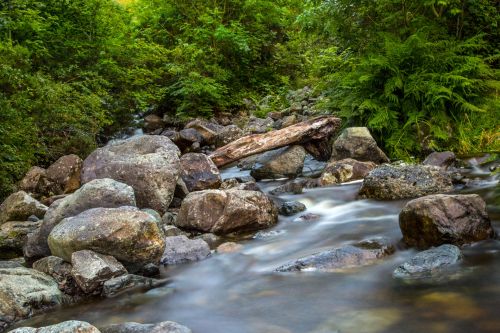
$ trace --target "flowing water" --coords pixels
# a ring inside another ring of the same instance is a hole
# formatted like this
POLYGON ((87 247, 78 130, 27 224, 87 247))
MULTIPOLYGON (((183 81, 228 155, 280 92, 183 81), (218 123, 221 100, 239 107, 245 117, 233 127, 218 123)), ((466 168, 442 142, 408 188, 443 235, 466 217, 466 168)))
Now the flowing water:
MULTIPOLYGON (((369 266, 332 273, 305 272, 299 273, 273 273, 273 269, 290 260, 333 247, 337 247, 375 236, 387 236, 396 244, 400 244, 401 235, 398 224, 398 215, 405 201, 381 202, 369 200, 355 200, 360 182, 345 185, 307 190, 301 195, 283 195, 283 199, 298 200, 307 206, 306 212, 319 215, 319 219, 312 221, 302 221, 294 217, 281 217, 277 226, 241 240, 244 247, 240 254, 214 254, 204 261, 165 268, 161 273, 172 281, 164 287, 148 291, 139 291, 104 300, 100 299, 65 308, 24 321, 21 325, 46 325, 72 319, 85 320, 97 326, 128 321, 144 322, 175 321, 189 327, 196 333, 294 332, 333 333, 427 332, 432 333, 500 332, 500 240, 491 240, 475 244, 464 249, 465 258, 458 271, 451 279, 436 283, 406 284, 392 278, 392 270, 416 253, 399 245, 395 254, 369 266)), ((476 187, 462 192, 479 194, 487 200, 491 219, 496 229, 500 230, 499 189, 497 179, 485 179, 485 171, 477 168, 473 172, 482 179, 476 187)), ((277 186, 279 182, 258 183, 265 192, 277 186)), ((245 174, 233 168, 223 171, 225 177, 245 174)))

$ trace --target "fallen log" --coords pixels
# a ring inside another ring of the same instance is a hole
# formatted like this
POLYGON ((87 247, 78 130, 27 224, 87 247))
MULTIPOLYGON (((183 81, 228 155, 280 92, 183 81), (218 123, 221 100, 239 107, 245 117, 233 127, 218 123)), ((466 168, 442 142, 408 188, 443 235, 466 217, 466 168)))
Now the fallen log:
POLYGON ((282 129, 261 134, 248 135, 226 145, 216 150, 209 156, 216 165, 220 167, 249 156, 285 146, 293 144, 303 144, 312 141, 317 141, 323 139, 327 139, 335 133, 340 128, 341 120, 338 118, 330 116, 323 116, 293 125, 282 129))

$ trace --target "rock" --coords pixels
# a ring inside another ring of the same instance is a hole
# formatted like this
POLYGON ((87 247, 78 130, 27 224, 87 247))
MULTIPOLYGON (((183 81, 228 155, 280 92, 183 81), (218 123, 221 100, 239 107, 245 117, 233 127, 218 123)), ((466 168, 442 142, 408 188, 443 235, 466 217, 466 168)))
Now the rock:
POLYGON ((281 203, 279 207, 279 214, 286 216, 291 216, 299 213, 305 210, 306 210, 306 206, 300 202, 296 201, 288 201, 281 203))
POLYGON ((238 161, 237 166, 241 170, 251 170, 257 161, 257 160, 260 156, 264 154, 265 153, 260 153, 262 154, 258 154, 243 158, 238 161))
POLYGON ((195 238, 198 238, 204 240, 209 246, 212 249, 216 248, 222 241, 222 239, 221 237, 211 233, 205 233, 195 238))
POLYGON ((303 168, 306 152, 302 146, 296 145, 281 148, 267 152, 261 155, 257 160, 251 171, 251 176, 257 180, 266 179, 289 178, 295 178, 300 174, 303 168))
POLYGON ((71 262, 73 267, 71 273, 77 283, 85 293, 92 293, 100 290, 104 282, 112 278, 127 274, 127 271, 123 265, 117 261, 114 257, 100 254, 89 250, 83 250, 72 253, 71 262))
POLYGON ((402 210, 399 216, 399 223, 403 236, 403 240, 407 245, 419 248, 426 248, 443 244, 447 244, 462 245, 494 237, 495 233, 486 210, 486 205, 483 199, 475 194, 470 195, 432 195, 416 199, 408 202, 402 210))
POLYGON ((328 272, 342 270, 348 268, 352 268, 371 264, 375 261, 393 253, 396 249, 387 241, 378 239, 376 240, 368 240, 355 246, 351 245, 347 245, 342 247, 324 251, 299 259, 290 262, 277 268, 276 271, 281 272, 314 271, 323 271, 328 272))
POLYGON ((82 177, 83 183, 87 183, 95 179, 110 178, 124 183, 131 186, 134 190, 138 207, 143 208, 151 208, 161 213, 165 212, 172 200, 179 173, 179 159, 180 151, 167 137, 161 136, 145 135, 147 136, 133 137, 98 149, 91 153, 84 162, 82 177))
POLYGON ((62 300, 62 294, 58 287, 57 283, 49 276, 35 270, 22 267, 18 264, 14 263, 6 263, 0 262, 0 328, 4 326, 18 320, 24 319, 48 309, 61 304, 62 300))
POLYGON ((91 208, 116 208, 124 206, 136 206, 134 191, 132 187, 108 178, 96 179, 87 183, 74 193, 62 199, 57 201, 49 207, 39 231, 30 235, 26 246, 23 252, 27 258, 38 258, 50 255, 47 239, 53 228, 65 218, 75 216, 91 208))
POLYGON ((82 250, 92 250, 102 254, 113 256, 125 264, 142 264, 159 262, 165 245, 162 234, 155 219, 149 214, 134 207, 122 207, 120 208, 97 208, 88 210, 74 217, 66 218, 54 227, 48 238, 48 243, 52 254, 60 257, 67 261, 71 260, 72 253, 82 250))
POLYGON ((240 252, 243 248, 244 247, 240 244, 233 242, 227 242, 218 246, 216 250, 219 253, 233 253, 240 252))
POLYGON ((215 143, 218 133, 222 130, 223 126, 203 120, 195 119, 187 124, 184 128, 192 128, 196 130, 203 138, 203 140, 206 144, 210 145, 215 143))
POLYGON ((327 162, 321 161, 316 160, 314 157, 308 154, 305 159, 303 168, 301 174, 302 177, 316 178, 320 177, 323 172, 323 171, 327 165, 327 162))
POLYGON ((442 273, 447 268, 458 263, 463 257, 459 248, 453 245, 446 244, 419 253, 413 257, 407 262, 404 263, 393 272, 393 277, 405 279, 422 279, 431 278, 442 273))
POLYGON ((72 269, 72 265, 61 258, 53 256, 49 256, 41 259, 33 263, 33 269, 37 270, 50 276, 57 282, 59 290, 61 290, 64 294, 72 296, 77 296, 83 293, 82 292, 71 274, 72 269))
POLYGON ((321 217, 321 215, 310 213, 306 213, 308 214, 304 214, 295 219, 294 218, 294 222, 311 222, 318 221, 321 217))
POLYGON ((182 179, 186 185, 189 192, 211 189, 215 189, 219 187, 221 183, 221 177, 218 169, 212 161, 207 155, 196 153, 189 153, 182 156, 180 160, 181 174, 182 179))
POLYGON ((299 179, 290 181, 268 192, 273 195, 290 194, 299 194, 303 193, 303 189, 315 188, 319 186, 318 180, 316 179, 302 178, 304 179, 299 179))
POLYGON ((376 164, 372 162, 362 162, 352 159, 348 158, 338 161, 333 161, 329 162, 322 173, 320 177, 319 182, 322 186, 342 183, 356 180, 363 179, 369 174, 369 172, 376 168, 376 164))
POLYGON ((299 122, 297 115, 293 114, 294 115, 287 116, 284 118, 283 119, 281 126, 283 128, 288 127, 295 124, 299 122))
POLYGON ((19 191, 10 195, 5 200, 0 206, 0 225, 6 222, 11 221, 26 221, 30 216, 34 215, 40 218, 43 218, 48 208, 48 207, 42 204, 38 201, 33 198, 23 191, 19 191))
POLYGON ((7 222, 1 225, 0 226, 0 259, 10 259, 18 256, 22 256, 23 252, 23 247, 25 244, 27 239, 27 235, 37 230, 40 226, 41 222, 28 222, 30 221, 17 222, 7 222))
POLYGON ((156 324, 142 324, 131 322, 122 324, 112 325, 102 328, 101 331, 103 333, 192 333, 192 331, 186 327, 174 322, 167 321, 156 324))
POLYGON ((457 162, 456 157, 454 153, 449 151, 445 151, 447 152, 434 152, 429 155, 422 163, 423 165, 427 165, 440 167, 446 169, 451 166, 457 162))
POLYGON ((147 132, 151 132, 159 129, 163 129, 165 125, 165 123, 161 117, 157 115, 153 114, 149 115, 144 118, 144 128, 147 132))
POLYGON ((203 142, 203 138, 202 136, 196 129, 192 128, 189 128, 179 131, 179 137, 181 145, 186 146, 188 146, 196 142, 203 142))
POLYGON ((141 210, 149 214, 161 225, 162 217, 158 212, 152 209, 146 208, 141 210))
POLYGON ((360 198, 370 198, 382 200, 393 200, 418 197, 431 194, 451 192, 453 189, 452 181, 450 176, 437 167, 416 165, 382 165, 371 171, 365 179, 359 193, 360 198))
POLYGON ((351 127, 344 130, 338 138, 334 141, 332 151, 332 160, 341 160, 346 158, 350 158, 361 161, 370 161, 378 164, 390 162, 388 158, 382 150, 378 147, 376 142, 371 135, 369 131, 366 127, 351 127))
POLYGON ((81 158, 76 155, 72 154, 72 155, 63 156, 46 169, 46 177, 52 181, 57 189, 57 191, 53 191, 58 194, 65 193, 69 193, 73 192, 79 188, 81 184, 81 174, 82 166, 83 162, 81 158))
POLYGON ((269 117, 264 119, 253 117, 251 117, 248 123, 245 128, 245 131, 249 133, 263 133, 267 132, 272 129, 274 123, 273 119, 269 117))
POLYGON ((204 259, 210 255, 210 249, 208 244, 201 239, 190 240, 186 236, 183 235, 177 236, 165 238, 165 251, 160 262, 165 265, 171 265, 185 263, 192 261, 198 261, 204 259))
POLYGON ((216 147, 221 147, 226 145, 244 136, 244 133, 238 126, 234 125, 230 125, 222 128, 217 135, 215 142, 216 147))
POLYGON ((208 190, 190 193, 183 202, 179 214, 177 221, 175 223, 177 227, 206 232, 211 232, 217 234, 227 234, 233 232, 264 229, 269 227, 277 223, 277 210, 273 203, 265 194, 255 191, 229 190, 225 191, 217 190, 208 190))
POLYGON ((163 230, 165 237, 167 237, 185 235, 185 233, 178 228, 172 225, 165 225, 167 226, 163 226, 162 230, 163 230))
POLYGON ((154 288, 159 287, 165 284, 169 280, 161 279, 155 279, 137 275, 130 274, 127 274, 112 278, 104 282, 102 289, 102 296, 109 297, 114 296, 125 291, 136 288, 150 289, 154 288))
POLYGON ((38 328, 24 327, 20 328, 10 331, 12 333, 100 333, 100 331, 95 327, 86 322, 71 320, 73 321, 67 321, 54 325, 38 328))
POLYGON ((34 166, 29 170, 19 184, 19 190, 25 191, 29 193, 38 193, 41 179, 46 177, 46 170, 38 166, 34 166))

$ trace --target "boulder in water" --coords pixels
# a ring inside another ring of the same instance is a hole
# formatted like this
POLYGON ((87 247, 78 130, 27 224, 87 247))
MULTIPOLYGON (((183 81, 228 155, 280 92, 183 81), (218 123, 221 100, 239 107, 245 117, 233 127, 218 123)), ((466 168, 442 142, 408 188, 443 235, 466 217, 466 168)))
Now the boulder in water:
POLYGON ((264 179, 293 178, 297 177, 301 172, 303 168, 306 155, 305 149, 301 146, 297 145, 281 148, 267 152, 259 156, 251 171, 251 176, 257 180, 264 179))
POLYGON ((284 201, 286 202, 282 202, 279 206, 279 214, 286 216, 291 216, 299 213, 305 210, 306 210, 306 206, 302 203, 297 201, 284 201))
POLYGON ((172 200, 176 184, 180 173, 179 160, 180 151, 172 141, 165 136, 147 135, 132 138, 112 144, 96 150, 85 159, 82 172, 82 182, 87 183, 95 179, 110 178, 129 185, 134 189, 137 203, 140 208, 151 208, 161 213, 166 211, 172 200))
POLYGON ((474 194, 472 195, 432 195, 412 200, 406 204, 399 216, 399 222, 401 230, 403 234, 403 239, 406 244, 419 248, 426 248, 443 244, 448 244, 461 245, 487 239, 492 238, 495 234, 486 210, 486 205, 484 201, 480 196, 474 194))
POLYGON ((179 236, 167 237, 165 239, 165 251, 162 256, 161 263, 167 265, 179 264, 194 261, 198 261, 204 259, 210 255, 210 249, 208 244, 203 239, 194 239, 192 240, 183 235, 179 236))

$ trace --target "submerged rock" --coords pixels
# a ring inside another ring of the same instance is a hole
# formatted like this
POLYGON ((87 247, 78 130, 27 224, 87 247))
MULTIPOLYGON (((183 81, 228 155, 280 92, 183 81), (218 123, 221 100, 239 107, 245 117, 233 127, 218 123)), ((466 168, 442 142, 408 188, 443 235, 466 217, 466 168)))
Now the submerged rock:
POLYGON ((95 179, 104 178, 109 178, 128 184, 134 189, 137 203, 140 208, 151 208, 161 213, 165 212, 172 200, 175 188, 180 171, 179 164, 179 158, 180 152, 176 145, 165 136, 147 135, 133 138, 112 144, 96 150, 85 159, 82 172, 82 182, 87 183, 95 179))
POLYGON ((100 331, 95 327, 86 322, 72 320, 49 326, 38 328, 24 327, 9 331, 15 333, 100 333, 100 331))
POLYGON ((410 246, 414 246, 418 248, 426 248, 443 244, 450 244, 461 245, 490 238, 495 234, 486 210, 486 205, 484 201, 480 196, 474 194, 472 195, 432 195, 412 200, 406 204, 399 216, 399 223, 403 236, 404 242, 410 246))
POLYGON ((221 177, 217 167, 207 155, 198 153, 189 153, 182 156, 180 160, 181 172, 181 176, 189 192, 211 189, 215 189, 219 187, 221 183, 221 177))
POLYGON ((297 145, 281 148, 267 152, 259 156, 251 171, 251 176, 257 180, 264 179, 293 178, 297 177, 301 172, 303 168, 306 155, 305 149, 301 146, 297 145))
POLYGON ((333 144, 332 153, 332 160, 341 160, 347 158, 349 158, 361 161, 370 161, 378 164, 390 162, 388 158, 383 151, 379 148, 377 144, 366 127, 353 127, 349 128, 346 128, 336 140, 333 144))
POLYGON ((360 197, 365 198, 370 198, 382 200, 392 200, 418 197, 433 194, 451 192, 453 188, 451 177, 447 174, 437 167, 416 165, 401 165, 399 166, 386 164, 379 167, 370 172, 364 180, 359 193, 360 197))
POLYGON ((372 162, 362 162, 349 158, 338 161, 333 161, 329 162, 322 173, 320 177, 319 182, 322 186, 342 183, 356 180, 363 179, 376 167, 376 164, 372 162))
POLYGON ((209 190, 190 193, 183 202, 177 219, 174 224, 179 227, 204 232, 209 232, 217 234, 225 234, 233 232, 263 229, 271 226, 277 223, 277 210, 273 203, 265 194, 256 191, 232 190, 225 191, 219 190, 209 190))
POLYGON ((198 261, 204 259, 210 255, 210 247, 203 239, 194 239, 192 240, 183 235, 179 236, 174 236, 165 238, 165 250, 161 259, 161 264, 168 265, 179 264, 194 261, 198 261))
POLYGON ((83 250, 72 253, 71 262, 73 267, 71 273, 77 283, 85 293, 92 293, 100 290, 104 282, 112 278, 122 275, 127 274, 127 271, 123 265, 117 261, 114 257, 100 254, 89 250, 83 250))
POLYGON ((462 258, 462 254, 459 248, 453 245, 446 244, 419 253, 400 266, 392 273, 395 278, 410 279, 423 279, 436 277, 440 274, 447 268, 458 263, 462 258))
POLYGON ((158 262, 164 250, 165 242, 157 222, 153 216, 134 207, 123 207, 119 208, 97 208, 88 210, 74 217, 67 218, 60 222, 52 231, 49 236, 48 242, 52 253, 70 262, 72 253, 82 250, 92 250, 104 254, 113 256, 124 264, 144 264, 158 262))
POLYGON ((224 243, 219 245, 216 250, 219 253, 233 253, 241 251, 243 248, 244 247, 240 244, 233 242, 226 242, 224 243))
POLYGON ((318 187, 319 185, 318 179, 302 178, 304 179, 299 179, 290 181, 282 185, 277 187, 269 192, 269 193, 273 195, 290 194, 302 194, 304 189, 309 189, 318 187))
POLYGON ((355 246, 349 245, 313 254, 309 256, 300 259, 294 260, 284 265, 277 268, 276 271, 281 272, 316 271, 328 272, 368 265, 379 259, 380 259, 395 252, 394 246, 387 240, 381 238, 376 240, 369 240, 359 243, 355 246))
POLYGON ((8 262, 0 262, 0 328, 15 321, 27 318, 48 309, 61 304, 62 300, 62 294, 58 287, 57 283, 49 276, 38 271, 26 268, 14 263, 8 262))
POLYGON ((38 258, 50 255, 50 250, 48 246, 47 239, 53 228, 65 218, 75 216, 91 208, 116 208, 124 206, 135 206, 136 202, 133 188, 127 185, 108 178, 91 180, 74 193, 53 203, 49 208, 39 230, 29 236, 27 244, 24 250, 25 256, 29 258, 38 258))
POLYGON ((129 274, 118 276, 110 279, 104 282, 102 289, 102 295, 106 297, 110 297, 122 292, 132 289, 137 288, 145 288, 149 289, 154 288, 161 286, 169 280, 161 279, 155 279, 147 277, 137 275, 129 274))
POLYGON ((6 222, 11 221, 26 221, 29 217, 33 215, 39 218, 43 218, 48 208, 48 207, 42 204, 38 201, 23 191, 19 191, 10 195, 5 200, 0 206, 0 225, 6 222))
POLYGON ((101 328, 101 333, 193 333, 190 329, 177 323, 169 321, 165 321, 157 324, 142 324, 131 322, 121 324, 111 325, 101 328))

